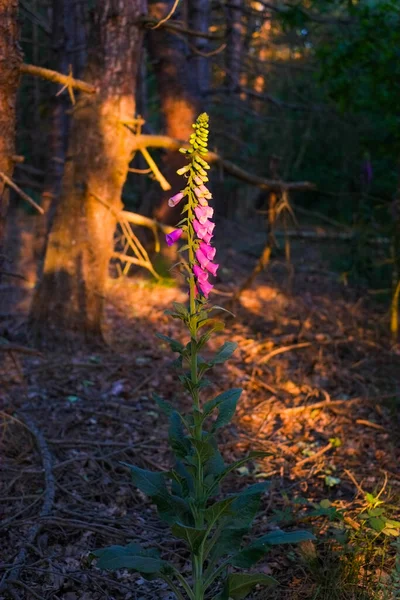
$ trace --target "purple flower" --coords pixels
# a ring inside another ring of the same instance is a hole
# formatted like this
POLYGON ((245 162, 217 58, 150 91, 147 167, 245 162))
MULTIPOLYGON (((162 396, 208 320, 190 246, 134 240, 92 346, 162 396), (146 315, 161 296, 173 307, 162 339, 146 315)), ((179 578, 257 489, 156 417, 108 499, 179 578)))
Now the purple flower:
POLYGON ((196 257, 200 265, 203 270, 206 269, 215 276, 216 276, 217 270, 219 266, 218 264, 214 263, 211 262, 202 251, 200 248, 196 251, 196 257))
POLYGON ((200 249, 207 258, 207 259, 212 260, 214 259, 216 253, 216 249, 208 244, 203 242, 201 242, 199 247, 200 249))
POLYGON ((202 268, 195 264, 193 267, 193 270, 194 274, 199 282, 203 282, 203 283, 208 280, 208 273, 202 269, 202 268))
POLYGON ((166 235, 166 241, 168 246, 172 246, 174 243, 178 241, 178 240, 181 236, 183 232, 183 230, 181 229, 177 229, 166 235))
POLYGON ((210 292, 213 288, 214 286, 207 281, 201 282, 199 280, 199 286, 203 295, 204 295, 207 299, 210 292))
POLYGON ((168 206, 170 207, 174 207, 181 201, 184 196, 185 195, 181 192, 179 192, 168 200, 168 206))
POLYGON ((207 221, 208 219, 212 218, 213 214, 213 208, 212 208, 208 206, 197 206, 195 209, 195 213, 197 218, 200 223, 200 224, 204 225, 207 221))
POLYGON ((208 262, 206 269, 214 276, 216 276, 218 268, 219 268, 219 264, 211 262, 208 262))

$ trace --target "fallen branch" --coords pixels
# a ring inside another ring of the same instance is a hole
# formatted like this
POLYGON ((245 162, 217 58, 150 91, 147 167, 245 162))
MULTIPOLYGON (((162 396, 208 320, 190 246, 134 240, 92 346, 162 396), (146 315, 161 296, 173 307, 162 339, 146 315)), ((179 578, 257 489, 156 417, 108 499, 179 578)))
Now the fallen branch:
POLYGON ((52 70, 34 65, 23 63, 20 68, 21 73, 42 78, 52 82, 61 84, 67 88, 72 88, 90 94, 96 93, 96 87, 93 85, 81 80, 73 78, 71 75, 65 75, 52 70))
POLYGON ((22 198, 37 210, 40 214, 44 214, 44 210, 29 196, 11 179, 6 175, 0 171, 0 177, 4 182, 4 183, 10 187, 22 198))
MULTIPOLYGON (((39 514, 39 519, 43 519, 47 517, 51 511, 54 503, 55 493, 55 481, 52 469, 52 458, 48 446, 42 433, 28 415, 24 414, 19 416, 33 436, 40 454, 45 476, 45 483, 44 500, 42 508, 39 514)), ((28 532, 24 542, 13 562, 13 567, 5 573, 0 583, 0 591, 4 591, 5 588, 17 580, 25 562, 28 548, 32 544, 42 528, 42 523, 37 521, 28 532)))
MULTIPOLYGON (((252 174, 233 163, 223 158, 219 154, 209 151, 205 157, 208 162, 220 165, 226 172, 239 179, 264 190, 276 191, 289 190, 316 190, 315 184, 306 181, 302 182, 285 182, 278 180, 271 180, 252 174)), ((134 137, 133 142, 133 149, 138 150, 149 147, 158 148, 175 151, 182 147, 188 147, 188 144, 168 136, 158 135, 141 134, 134 137)))

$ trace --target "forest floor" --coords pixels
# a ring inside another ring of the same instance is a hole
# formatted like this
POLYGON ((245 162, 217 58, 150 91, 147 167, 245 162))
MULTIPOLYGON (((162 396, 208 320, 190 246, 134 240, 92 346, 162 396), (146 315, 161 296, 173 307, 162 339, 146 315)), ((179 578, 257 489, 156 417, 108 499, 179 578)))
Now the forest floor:
MULTIPOLYGON (((270 452, 268 457, 239 470, 227 485, 236 488, 267 478, 272 483, 254 527, 256 532, 300 527, 314 530, 319 542, 291 548, 276 548, 257 569, 274 576, 280 583, 274 591, 261 591, 257 598, 281 600, 400 598, 400 567, 396 592, 394 536, 386 535, 366 511, 380 493, 380 520, 399 519, 400 479, 400 356, 390 348, 385 307, 373 305, 365 293, 342 285, 317 246, 298 242, 292 247, 293 271, 289 277, 284 261, 275 259, 234 307, 236 318, 228 320, 226 330, 211 341, 212 349, 228 338, 239 343, 233 359, 213 372, 211 394, 236 386, 244 389, 233 425, 224 429, 219 440, 227 462, 258 448, 270 452), (347 535, 347 543, 337 541, 347 535)), ((10 581, 0 598, 74 600, 127 599, 174 599, 167 589, 124 571, 111 574, 100 571, 88 559, 91 549, 133 541, 156 546, 185 571, 184 549, 179 541, 170 539, 148 500, 131 485, 125 462, 152 469, 168 468, 167 423, 151 398, 154 392, 184 408, 187 401, 181 393, 166 344, 154 336, 158 332, 180 338, 182 325, 163 314, 173 300, 185 301, 186 290, 153 283, 144 277, 109 280, 105 329, 109 346, 100 351, 66 354, 63 350, 33 354, 2 352, 0 379, 1 436, 0 581, 10 581)), ((226 222, 220 250, 221 278, 216 288, 223 293, 233 290, 246 276, 255 261, 255 237, 248 231, 253 247, 238 251, 230 246, 245 234, 226 222)), ((11 340, 26 316, 28 292, 8 326, 11 340)), ((216 294, 215 301, 219 305, 228 297, 216 294)))

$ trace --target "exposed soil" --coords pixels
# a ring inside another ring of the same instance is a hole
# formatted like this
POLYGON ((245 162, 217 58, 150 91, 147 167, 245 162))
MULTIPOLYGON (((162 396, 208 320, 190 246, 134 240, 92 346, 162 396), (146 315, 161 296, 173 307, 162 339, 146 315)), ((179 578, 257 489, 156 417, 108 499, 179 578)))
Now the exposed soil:
MULTIPOLYGON (((139 272, 138 278, 110 280, 105 328, 109 346, 99 351, 25 353, 20 349, 1 353, 0 393, 1 407, 1 576, 12 581, 0 598, 36 598, 72 600, 174 598, 167 589, 124 571, 112 574, 103 573, 88 561, 90 550, 113 543, 124 544, 134 540, 159 547, 165 557, 186 569, 184 549, 179 541, 170 539, 148 500, 130 484, 129 472, 122 461, 153 469, 170 467, 166 421, 151 398, 154 392, 184 409, 188 402, 181 393, 166 344, 154 336, 157 331, 176 338, 182 335, 180 324, 163 314, 173 300, 186 301, 186 290, 149 283, 139 272)), ((272 484, 255 527, 259 533, 278 527, 315 526, 317 534, 327 533, 326 523, 304 519, 304 505, 292 505, 293 499, 301 497, 314 504, 328 498, 336 507, 346 509, 350 530, 363 503, 364 492, 377 492, 384 486, 381 499, 393 506, 400 497, 400 357, 389 344, 387 318, 381 307, 373 306, 364 292, 343 286, 321 258, 318 249, 298 243, 292 247, 293 271, 290 277, 283 261, 275 260, 234 307, 236 319, 228 319, 226 330, 211 341, 210 350, 228 338, 239 344, 233 359, 213 372, 211 393, 238 386, 244 390, 233 426, 223 429, 220 439, 226 461, 238 458, 250 450, 263 449, 271 453, 267 458, 242 470, 228 483, 235 488, 267 477, 272 484)), ((292 551, 278 549, 261 562, 261 569, 281 582, 273 596, 280 600, 316 598, 316 583, 296 549, 292 551)), ((252 248, 233 250, 231 242, 243 234, 234 226, 224 222, 224 245, 220 244, 221 277, 213 300, 218 305, 228 300, 226 294, 244 279, 255 260, 252 248)), ((7 335, 15 345, 26 312, 29 289, 22 294, 19 308, 6 323, 7 335)), ((249 230, 246 238, 258 241, 249 230)), ((392 562, 387 560, 385 577, 392 562)))

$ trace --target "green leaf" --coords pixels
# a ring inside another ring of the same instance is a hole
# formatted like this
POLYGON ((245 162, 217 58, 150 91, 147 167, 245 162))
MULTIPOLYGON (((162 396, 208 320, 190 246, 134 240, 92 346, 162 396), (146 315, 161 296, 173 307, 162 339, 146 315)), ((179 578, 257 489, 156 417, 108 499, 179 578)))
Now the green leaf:
POLYGON ((236 469, 247 462, 256 458, 266 457, 270 455, 270 453, 259 451, 252 451, 244 458, 234 462, 229 465, 220 473, 216 476, 214 484, 210 487, 210 494, 216 486, 232 471, 236 469))
POLYGON ((204 515, 205 519, 210 526, 214 525, 221 517, 232 514, 231 505, 235 498, 234 497, 230 497, 214 503, 210 506, 204 511, 204 515))
POLYGON ((186 525, 193 526, 193 519, 189 504, 182 498, 174 494, 166 496, 156 496, 152 498, 157 507, 160 519, 171 525, 179 521, 186 525))
POLYGON ((241 600, 247 597, 252 590, 258 585, 267 586, 275 585, 278 582, 273 578, 263 574, 248 574, 237 573, 233 574, 229 574, 226 581, 224 589, 220 597, 223 600, 241 600))
MULTIPOLYGON (((200 337, 197 342, 197 350, 201 350, 211 337, 214 332, 221 331, 225 328, 225 324, 221 321, 211 319, 207 319, 208 323, 212 325, 209 330, 200 337)), ((213 360, 211 364, 217 364, 213 360)), ((201 325, 203 326, 206 324, 204 323, 201 325)))
POLYGON ((210 311, 215 310, 219 310, 227 313, 233 317, 235 317, 235 315, 230 311, 223 307, 218 305, 215 305, 210 308, 210 311))
POLYGON ((178 538, 185 540, 188 544, 191 550, 196 555, 206 535, 207 531, 206 529, 202 529, 186 526, 180 523, 177 523, 172 526, 171 530, 173 535, 178 538))
POLYGON ((218 364, 222 364, 229 359, 237 348, 237 343, 233 342, 225 342, 210 362, 214 365, 218 364))
POLYGON ((166 401, 157 394, 153 392, 153 398, 154 400, 162 411, 168 416, 169 416, 173 413, 174 409, 172 405, 166 401))
POLYGON ((191 443, 194 447, 199 460, 202 465, 203 465, 210 459, 214 456, 215 452, 215 448, 211 441, 207 440, 197 440, 193 438, 190 438, 191 443))
POLYGON ((154 574, 160 572, 163 567, 168 564, 164 561, 160 559, 156 550, 143 550, 140 545, 135 543, 132 543, 124 547, 122 546, 113 546, 98 550, 95 550, 92 554, 98 559, 97 563, 97 567, 101 569, 113 570, 126 568, 135 571, 146 574, 154 574))
POLYGON ((169 474, 172 480, 172 493, 181 497, 186 498, 194 489, 194 480, 192 475, 182 462, 178 460, 176 463, 175 467, 169 474))
POLYGON ((316 539, 314 535, 308 531, 300 530, 296 531, 286 532, 280 530, 276 530, 258 538, 251 543, 249 547, 259 547, 279 545, 286 544, 295 544, 306 541, 311 541, 316 539))
POLYGON ((259 509, 261 496, 269 486, 269 482, 262 482, 250 486, 235 497, 231 506, 231 510, 233 516, 224 521, 224 527, 232 529, 238 529, 249 528, 255 517, 259 509))
POLYGON ((369 525, 370 525, 375 531, 380 532, 384 530, 386 525, 386 520, 380 517, 373 517, 368 520, 369 525))
POLYGON ((242 530, 236 529, 224 529, 219 536, 214 546, 211 551, 210 557, 210 561, 213 562, 226 555, 234 553, 240 545, 243 537, 247 532, 247 528, 242 530))
POLYGON ((185 435, 182 423, 181 417, 177 411, 173 411, 170 417, 169 438, 169 443, 176 456, 181 458, 185 457, 190 453, 191 447, 188 437, 185 435))
POLYGON ((212 427, 212 430, 215 431, 221 427, 229 423, 235 412, 237 403, 243 390, 239 388, 233 388, 235 389, 227 390, 212 400, 205 403, 203 411, 204 417, 206 417, 211 414, 214 409, 218 409, 219 414, 215 422, 212 427))
POLYGON ((177 313, 183 316, 189 315, 188 314, 188 310, 186 306, 184 304, 176 302, 173 302, 172 304, 174 309, 176 312, 177 313))
POLYGON ((155 472, 139 468, 139 467, 125 463, 120 463, 122 464, 131 470, 132 478, 134 483, 142 492, 151 497, 156 496, 168 496, 168 492, 165 481, 164 476, 161 472, 155 472))
POLYGON ((206 417, 212 413, 212 411, 219 407, 221 403, 228 401, 235 398, 237 402, 242 392, 242 388, 233 388, 222 393, 217 396, 213 399, 205 403, 203 409, 203 415, 206 417))
POLYGON ((164 335, 157 333, 156 336, 169 344, 172 351, 181 353, 183 352, 185 348, 184 347, 181 343, 174 339, 164 335))

